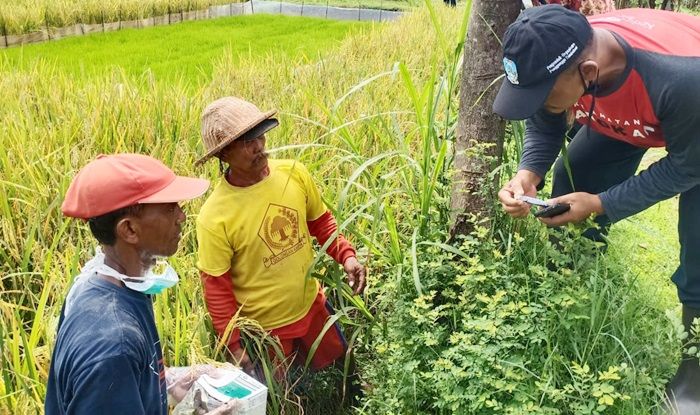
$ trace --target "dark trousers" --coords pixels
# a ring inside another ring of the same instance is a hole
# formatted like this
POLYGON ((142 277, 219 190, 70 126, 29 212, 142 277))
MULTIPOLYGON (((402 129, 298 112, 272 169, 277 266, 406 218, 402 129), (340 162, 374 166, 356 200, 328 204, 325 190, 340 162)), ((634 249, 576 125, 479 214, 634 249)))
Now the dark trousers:
MULTIPOLYGON (((556 161, 554 168, 552 197, 559 196, 576 191, 596 194, 602 192, 634 175, 646 150, 608 137, 591 130, 587 138, 587 127, 580 128, 568 146, 568 160, 572 176, 570 181, 562 156, 556 161)), ((679 299, 684 305, 700 309, 700 185, 680 194, 678 227, 680 246, 680 263, 672 278, 677 287, 679 299)), ((586 232, 586 237, 600 241, 611 223, 604 214, 594 220, 601 226, 599 230, 591 229, 586 232)))

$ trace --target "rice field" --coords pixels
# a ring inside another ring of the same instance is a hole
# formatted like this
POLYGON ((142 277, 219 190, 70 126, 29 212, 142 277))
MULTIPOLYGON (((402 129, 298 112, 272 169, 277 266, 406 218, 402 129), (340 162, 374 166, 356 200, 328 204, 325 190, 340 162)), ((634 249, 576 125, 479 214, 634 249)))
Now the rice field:
POLYGON ((372 25, 365 22, 344 22, 317 19, 262 15, 252 15, 190 22, 186 24, 160 27, 155 30, 125 30, 104 34, 100 33, 35 44, 30 46, 10 48, 0 52, 0 60, 7 60, 7 65, 17 70, 28 70, 39 62, 44 62, 56 70, 68 75, 77 83, 90 82, 96 78, 102 78, 112 70, 124 71, 129 78, 150 77, 156 82, 179 82, 189 84, 193 91, 198 91, 211 81, 216 63, 225 55, 229 55, 233 61, 247 63, 267 56, 280 60, 315 62, 326 50, 334 48, 349 35, 372 25))
POLYGON ((222 0, 112 0, 108 1, 90 0, 17 0, 0 3, 0 26, 6 35, 29 33, 50 27, 61 27, 70 26, 78 23, 91 24, 142 19, 148 17, 164 15, 173 12, 202 10, 214 5, 231 3, 236 1, 222 0))
MULTIPOLYGON (((312 272, 325 286, 357 359, 366 394, 356 408, 338 408, 326 385, 335 374, 303 374, 301 382, 266 379, 270 392, 268 414, 628 414, 647 413, 659 403, 659 391, 675 369, 679 320, 665 272, 675 261, 653 247, 633 258, 641 264, 650 259, 660 268, 626 267, 627 254, 623 248, 606 257, 578 238, 575 227, 559 233, 560 246, 552 245, 548 231, 533 220, 513 221, 497 213, 486 226, 478 218, 475 233, 451 241, 448 236, 450 174, 454 149, 461 53, 470 10, 429 3, 394 23, 353 27, 344 38, 311 54, 272 51, 261 53, 212 52, 211 77, 194 85, 187 77, 162 78, 107 65, 88 76, 71 72, 47 56, 20 64, 0 53, 0 86, 5 98, 0 110, 0 233, 0 413, 40 414, 59 312, 73 278, 95 247, 86 224, 64 218, 58 207, 76 171, 99 153, 138 152, 158 157, 180 174, 216 179, 218 172, 214 162, 199 170, 192 165, 201 153, 199 115, 206 104, 224 95, 242 96, 265 108, 279 108, 281 124, 267 139, 274 157, 293 157, 305 163, 321 188, 324 198, 369 270, 369 288, 362 297, 353 297, 341 282, 342 271, 320 253, 312 272), (662 300, 636 292, 656 288, 662 300)), ((171 261, 182 279, 178 285, 155 299, 154 310, 167 365, 177 366, 223 360, 204 303, 195 263, 194 220, 202 199, 184 205, 188 218, 180 248, 171 261)), ((506 177, 517 163, 516 149, 522 144, 522 125, 512 124, 501 169, 506 177)), ((250 322, 240 321, 258 348, 271 341, 250 322)), ((632 241, 640 230, 632 223, 619 228, 618 240, 632 241)), ((309 22, 300 19, 298 31, 309 22)))
MULTIPOLYGON (((102 24, 123 21, 133 21, 187 12, 204 11, 212 6, 243 2, 243 0, 111 0, 107 1, 93 0, 13 0, 0 2, 0 36, 25 34, 44 30, 67 27, 79 24, 102 24)), ((290 0, 294 3, 318 4, 345 7, 378 8, 392 10, 400 10, 407 9, 419 3, 415 0, 290 0)))

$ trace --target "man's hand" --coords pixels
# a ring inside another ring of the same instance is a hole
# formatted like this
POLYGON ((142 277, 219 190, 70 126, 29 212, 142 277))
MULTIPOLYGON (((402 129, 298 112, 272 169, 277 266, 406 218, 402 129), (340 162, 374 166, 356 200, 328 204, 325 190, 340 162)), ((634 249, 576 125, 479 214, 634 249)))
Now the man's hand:
POLYGON ((206 364, 200 364, 187 367, 179 367, 177 368, 165 367, 165 375, 168 393, 174 400, 174 401, 179 403, 186 395, 194 382, 203 374, 209 374, 215 370, 214 366, 206 364))
POLYGON ((349 286, 353 289, 353 294, 357 295, 363 292, 365 287, 365 268, 354 256, 347 259, 346 260, 343 265, 344 270, 348 277, 349 286))
POLYGON ((230 415, 239 413, 242 409, 242 402, 237 399, 233 399, 218 407, 218 408, 208 412, 204 415, 230 415))
POLYGON ((575 192, 552 199, 547 202, 553 205, 559 203, 566 203, 571 206, 570 210, 562 214, 548 218, 539 218, 540 221, 550 226, 560 226, 569 223, 576 223, 587 219, 591 214, 595 213, 599 215, 604 213, 602 203, 598 195, 582 192, 575 192))
POLYGON ((499 200, 501 201, 504 211, 513 217, 524 217, 529 214, 531 206, 527 203, 516 198, 523 195, 536 197, 536 186, 542 179, 534 173, 527 170, 520 170, 498 193, 499 200))
POLYGON ((246 373, 250 375, 253 375, 255 371, 255 368, 253 363, 249 356, 243 347, 240 347, 230 352, 229 358, 227 360, 232 363, 238 366, 246 373))

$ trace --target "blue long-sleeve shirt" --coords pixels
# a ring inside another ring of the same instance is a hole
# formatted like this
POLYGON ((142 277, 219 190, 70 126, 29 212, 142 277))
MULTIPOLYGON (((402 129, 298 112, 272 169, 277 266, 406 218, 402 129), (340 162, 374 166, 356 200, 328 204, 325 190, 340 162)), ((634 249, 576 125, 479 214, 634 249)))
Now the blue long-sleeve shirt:
MULTIPOLYGON (((587 120, 592 96, 583 96, 573 108, 576 120, 605 135, 641 147, 665 147, 668 154, 641 173, 599 194, 606 214, 613 222, 640 212, 656 203, 700 185, 700 18, 656 10, 640 9, 625 9, 619 11, 589 18, 592 27, 611 31, 624 50, 627 60, 626 68, 616 83, 610 87, 597 93, 592 120, 587 120)), ((531 171, 543 177, 557 158, 567 126, 564 114, 551 114, 542 109, 526 121, 526 138, 519 168, 531 171)))
POLYGON ((72 300, 70 308, 64 308, 60 319, 57 338, 50 369, 45 406, 46 415, 96 414, 103 415, 129 414, 168 415, 167 396, 161 347, 153 316, 152 301, 150 296, 112 284, 93 275, 81 285, 72 300))

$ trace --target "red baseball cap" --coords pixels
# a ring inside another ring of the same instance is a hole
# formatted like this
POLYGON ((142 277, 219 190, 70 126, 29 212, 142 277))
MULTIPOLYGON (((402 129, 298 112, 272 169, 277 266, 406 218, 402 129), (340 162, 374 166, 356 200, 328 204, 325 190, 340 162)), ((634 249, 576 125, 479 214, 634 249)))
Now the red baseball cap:
POLYGON ((81 169, 71 182, 61 209, 66 216, 84 219, 94 218, 125 207, 138 204, 178 202, 195 198, 205 193, 209 186, 209 180, 177 176, 174 172, 158 160, 148 156, 136 154, 116 154, 114 155, 100 155, 81 169))

